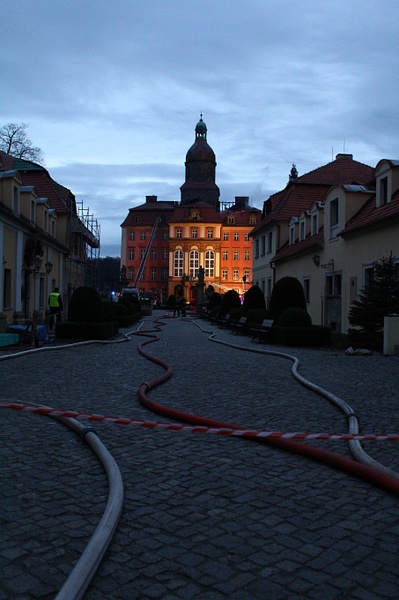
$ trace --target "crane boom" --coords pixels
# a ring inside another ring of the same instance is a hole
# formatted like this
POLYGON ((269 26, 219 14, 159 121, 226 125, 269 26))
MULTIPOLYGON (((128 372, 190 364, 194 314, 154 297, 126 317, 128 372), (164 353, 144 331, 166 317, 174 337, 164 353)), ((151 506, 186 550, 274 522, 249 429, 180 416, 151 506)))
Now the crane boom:
POLYGON ((157 228, 162 218, 158 215, 155 220, 145 251, 135 279, 133 287, 138 287, 138 284, 143 275, 146 264, 151 248, 153 241, 154 241, 157 228))

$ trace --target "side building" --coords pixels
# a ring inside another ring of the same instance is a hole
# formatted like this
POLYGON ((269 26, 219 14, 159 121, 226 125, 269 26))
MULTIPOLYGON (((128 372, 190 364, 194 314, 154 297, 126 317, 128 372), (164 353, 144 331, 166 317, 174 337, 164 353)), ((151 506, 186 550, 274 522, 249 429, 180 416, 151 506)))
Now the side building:
POLYGON ((375 169, 353 160, 352 155, 338 154, 335 161, 299 177, 291 178, 285 189, 270 197, 264 204, 262 220, 252 233, 254 248, 253 278, 269 299, 275 282, 285 276, 295 277, 302 282, 312 322, 328 326, 334 331, 345 333, 349 327, 348 314, 351 304, 358 296, 360 290, 372 282, 374 271, 373 264, 380 259, 392 255, 399 258, 399 161, 381 160, 375 169))
POLYGON ((78 203, 71 191, 53 180, 46 169, 30 161, 22 160, 0 152, 0 249, 3 260, 3 267, 0 273, 0 311, 8 324, 18 320, 38 319, 38 323, 45 323, 48 297, 54 287, 59 287, 67 312, 68 301, 74 290, 81 285, 96 285, 96 274, 92 266, 100 247, 100 228, 95 218, 85 210, 82 203, 78 203))
POLYGON ((127 217, 122 224, 121 266, 126 275, 128 285, 138 287, 141 293, 151 291, 163 303, 169 295, 182 294, 188 301, 196 298, 199 267, 204 269, 205 285, 212 285, 219 293, 235 288, 241 295, 251 281, 252 246, 250 232, 260 219, 261 211, 250 206, 248 197, 236 197, 234 201, 221 203, 219 199, 220 192, 215 180, 216 174, 216 161, 214 152, 207 142, 207 128, 201 116, 196 126, 194 143, 187 152, 185 164, 185 181, 181 188, 181 201, 159 201, 156 196, 147 196, 145 204, 130 209, 127 217), (145 260, 144 272, 138 273, 145 260))

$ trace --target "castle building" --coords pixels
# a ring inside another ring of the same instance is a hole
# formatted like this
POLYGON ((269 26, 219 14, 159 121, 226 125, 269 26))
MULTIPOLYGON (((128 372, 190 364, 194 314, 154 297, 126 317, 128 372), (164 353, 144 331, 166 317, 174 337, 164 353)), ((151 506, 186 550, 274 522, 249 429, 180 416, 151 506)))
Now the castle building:
POLYGON ((207 142, 207 128, 201 116, 195 128, 195 141, 186 154, 185 169, 185 181, 180 189, 181 201, 159 201, 156 196, 147 196, 144 204, 130 209, 122 225, 121 266, 126 268, 126 284, 140 288, 141 293, 151 291, 163 303, 169 295, 183 294, 187 301, 196 299, 199 268, 204 268, 205 284, 213 286, 215 290, 222 293, 233 288, 243 294, 250 284, 252 268, 252 243, 249 234, 260 220, 261 210, 249 206, 249 197, 236 197, 234 201, 221 203, 219 199, 220 192, 216 182, 216 155, 207 142))

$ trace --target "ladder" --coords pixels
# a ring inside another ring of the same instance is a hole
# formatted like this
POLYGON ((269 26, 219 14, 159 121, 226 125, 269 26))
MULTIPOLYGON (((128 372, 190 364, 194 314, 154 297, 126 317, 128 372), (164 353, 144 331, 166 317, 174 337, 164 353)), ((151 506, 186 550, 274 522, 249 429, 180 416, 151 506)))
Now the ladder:
POLYGON ((151 248, 153 242, 155 238, 156 231, 158 226, 161 221, 161 217, 158 215, 155 220, 145 251, 135 279, 133 287, 138 287, 139 282, 143 275, 146 264, 151 248))

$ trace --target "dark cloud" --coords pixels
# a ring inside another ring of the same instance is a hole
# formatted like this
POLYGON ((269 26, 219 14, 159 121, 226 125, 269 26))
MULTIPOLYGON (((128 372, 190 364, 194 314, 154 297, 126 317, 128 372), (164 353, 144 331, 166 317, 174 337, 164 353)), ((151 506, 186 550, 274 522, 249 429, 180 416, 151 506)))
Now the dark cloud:
POLYGON ((252 204, 261 206, 262 197, 285 186, 293 161, 301 174, 324 164, 344 148, 358 160, 373 165, 382 157, 396 158, 399 99, 397 38, 398 0, 352 0, 348 2, 318 1, 204 0, 198 2, 154 0, 89 1, 5 0, 2 4, 2 33, 0 41, 0 123, 19 121, 30 123, 29 136, 45 152, 46 164, 53 176, 84 200, 102 223, 103 245, 116 248, 120 237, 119 226, 129 207, 142 202, 146 194, 157 194, 162 200, 179 199, 179 189, 184 180, 184 157, 194 138, 194 126, 202 110, 208 127, 208 140, 218 159, 217 179, 223 201, 238 195, 253 196, 252 204))

